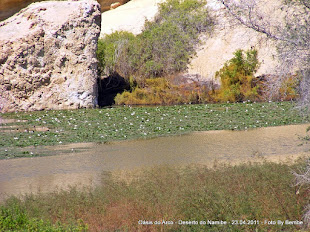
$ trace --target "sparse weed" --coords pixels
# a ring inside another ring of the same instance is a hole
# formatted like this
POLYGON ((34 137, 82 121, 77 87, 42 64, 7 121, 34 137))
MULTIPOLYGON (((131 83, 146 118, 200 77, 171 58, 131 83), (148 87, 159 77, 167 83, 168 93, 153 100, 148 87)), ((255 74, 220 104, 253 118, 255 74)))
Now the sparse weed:
MULTIPOLYGON (((102 184, 92 189, 79 190, 72 188, 67 191, 63 191, 46 194, 29 195, 20 200, 13 198, 9 199, 5 204, 1 206, 0 225, 1 229, 13 228, 19 219, 18 226, 27 224, 29 221, 44 224, 43 222, 51 222, 55 225, 61 225, 65 228, 66 223, 80 222, 75 228, 87 228, 91 231, 239 231, 291 231, 302 230, 301 226, 287 225, 270 225, 265 221, 278 220, 302 221, 303 207, 309 203, 309 189, 304 186, 298 187, 298 195, 297 188, 293 183, 295 179, 290 170, 296 170, 302 166, 302 162, 291 165, 266 162, 262 164, 249 163, 237 166, 217 166, 217 168, 209 168, 202 166, 195 166, 178 168, 163 166, 145 170, 132 176, 130 180, 124 179, 110 173, 105 173, 102 178, 102 184), (188 221, 195 221, 222 220, 230 223, 226 225, 180 225, 179 220, 188 221), (138 224, 139 220, 152 221, 172 221, 173 225, 146 225, 138 224), (245 222, 252 220, 257 221, 251 224, 241 223, 232 225, 233 220, 241 220, 245 222), (21 215, 21 220, 15 215, 21 215), (8 221, 13 224, 9 226, 8 221), (11 217, 16 217, 12 221, 11 217)), ((50 223, 50 228, 54 228, 50 223)))

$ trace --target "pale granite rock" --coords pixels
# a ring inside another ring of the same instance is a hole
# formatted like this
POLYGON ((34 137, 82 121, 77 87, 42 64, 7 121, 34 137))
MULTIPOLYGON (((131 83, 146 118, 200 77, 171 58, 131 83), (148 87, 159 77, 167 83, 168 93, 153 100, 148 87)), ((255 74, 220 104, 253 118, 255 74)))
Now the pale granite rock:
POLYGON ((97 80, 97 61, 96 56, 97 42, 100 32, 101 17, 100 6, 96 1, 91 0, 85 1, 55 1, 34 3, 10 18, 0 23, 0 112, 22 111, 50 109, 72 109, 96 106, 98 97, 97 80))

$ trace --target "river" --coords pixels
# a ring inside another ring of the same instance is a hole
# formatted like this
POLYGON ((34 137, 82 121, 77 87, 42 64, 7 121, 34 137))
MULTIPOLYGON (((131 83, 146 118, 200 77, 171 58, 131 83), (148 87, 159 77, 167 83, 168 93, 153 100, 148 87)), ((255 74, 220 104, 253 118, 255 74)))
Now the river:
POLYGON ((103 171, 129 171, 161 165, 172 165, 181 166, 193 164, 200 164, 212 166, 217 162, 233 164, 250 161, 262 160, 261 156, 271 161, 284 161, 288 159, 295 159, 301 156, 310 156, 310 144, 301 142, 300 136, 306 136, 306 128, 310 125, 293 125, 286 126, 262 128, 245 131, 219 131, 197 132, 180 136, 162 137, 152 139, 114 142, 106 144, 87 143, 40 147, 28 149, 37 149, 36 153, 42 151, 56 156, 17 159, 7 160, 0 160, 0 198, 3 199, 10 195, 15 195, 33 192, 48 192, 63 188, 66 189, 69 185, 94 186, 100 182, 100 176, 103 171))

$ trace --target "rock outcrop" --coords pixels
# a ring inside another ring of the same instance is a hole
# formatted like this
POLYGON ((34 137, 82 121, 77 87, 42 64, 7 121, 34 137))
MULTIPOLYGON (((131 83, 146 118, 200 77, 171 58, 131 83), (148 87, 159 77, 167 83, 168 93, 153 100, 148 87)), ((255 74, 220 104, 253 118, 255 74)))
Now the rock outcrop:
POLYGON ((142 31, 144 24, 145 20, 152 20, 155 16, 158 11, 158 4, 165 0, 132 0, 127 3, 116 8, 116 9, 102 13, 102 25, 100 37, 104 37, 106 34, 110 34, 116 31, 128 31, 134 34, 138 34, 142 31))
MULTIPOLYGON (((36 2, 40 2, 43 0, 0 0, 0 21, 2 21, 8 18, 18 12, 22 9, 26 7, 30 4, 36 2)), ((101 12, 107 11, 111 9, 111 5, 116 4, 114 3, 119 2, 121 6, 122 5, 128 2, 130 0, 97 0, 97 1, 101 6, 101 12)))
MULTIPOLYGON (((277 72, 277 67, 279 64, 277 57, 276 45, 274 41, 269 39, 263 34, 241 25, 231 16, 229 14, 223 5, 217 0, 208 0, 208 8, 216 21, 213 32, 210 37, 203 39, 203 44, 197 51, 197 56, 191 60, 188 71, 188 76, 198 76, 203 79, 214 79, 216 71, 223 67, 224 63, 234 57, 234 52, 238 49, 248 50, 251 49, 256 49, 258 52, 258 59, 260 63, 259 68, 255 74, 256 76, 267 75, 275 75, 277 72)), ((274 12, 273 9, 280 8, 280 0, 274 0, 265 5, 265 10, 274 12)))
POLYGON ((101 17, 100 6, 96 1, 90 0, 86 1, 65 1, 41 2, 32 4, 7 20, 0 22, 0 112, 52 109, 74 109, 82 107, 92 107, 96 105, 98 96, 97 81, 97 61, 96 56, 97 42, 100 32, 101 17))

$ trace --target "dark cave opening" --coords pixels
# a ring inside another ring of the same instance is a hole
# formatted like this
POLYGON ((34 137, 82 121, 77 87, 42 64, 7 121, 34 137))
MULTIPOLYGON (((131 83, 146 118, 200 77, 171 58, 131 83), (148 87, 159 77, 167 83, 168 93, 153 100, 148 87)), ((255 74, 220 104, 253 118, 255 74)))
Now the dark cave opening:
POLYGON ((121 93, 125 90, 129 90, 130 86, 128 82, 125 78, 121 76, 117 73, 112 73, 114 74, 104 77, 102 77, 98 78, 98 103, 99 107, 110 106, 114 104, 115 103, 114 99, 117 94, 121 93))

